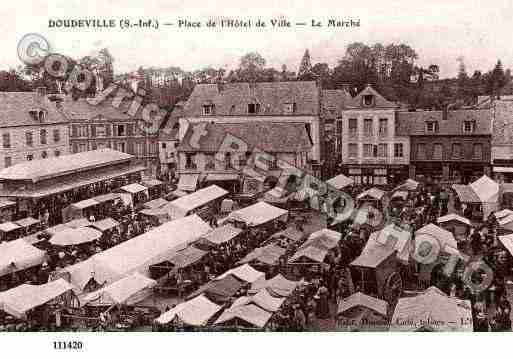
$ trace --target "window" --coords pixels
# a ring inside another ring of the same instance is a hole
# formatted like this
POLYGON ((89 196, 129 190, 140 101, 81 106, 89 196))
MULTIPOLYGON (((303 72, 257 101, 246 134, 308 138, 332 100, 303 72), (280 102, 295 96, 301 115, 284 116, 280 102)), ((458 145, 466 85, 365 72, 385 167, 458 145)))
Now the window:
POLYGON ((291 114, 296 112, 296 103, 285 103, 283 106, 283 112, 286 114, 291 114))
POLYGON ((61 156, 60 155, 60 151, 59 150, 55 150, 54 152, 54 156, 57 157, 61 156))
POLYGON ((205 156, 205 169, 208 170, 214 170, 215 168, 215 154, 213 153, 206 153, 205 156))
POLYGON ((358 132, 357 125, 357 119, 349 119, 349 136, 356 136, 358 132))
POLYGON ((364 144, 363 147, 363 157, 373 157, 373 147, 375 147, 371 144, 364 144))
POLYGON ((126 152, 126 143, 124 142, 118 142, 116 145, 116 150, 120 152, 126 152))
POLYGON ((427 121, 426 124, 426 132, 433 133, 435 133, 439 131, 439 126, 437 121, 427 121))
POLYGON ((61 142, 60 141, 60 130, 58 129, 54 129, 53 132, 53 139, 55 143, 61 142))
POLYGON ((26 132, 26 144, 29 146, 33 146, 33 136, 32 132, 26 132))
POLYGON ((475 132, 476 126, 476 122, 474 121, 470 121, 464 121, 463 129, 464 133, 471 133, 475 132))
POLYGON ((48 157, 47 151, 42 151, 41 155, 41 159, 42 157, 44 159, 48 157))
POLYGON ((360 184, 362 183, 362 179, 361 176, 362 172, 360 168, 350 168, 348 173, 350 178, 354 180, 356 184, 360 184))
POLYGON ((27 161, 32 161, 34 157, 33 156, 32 154, 28 154, 26 157, 27 161))
POLYGON ((268 154, 270 158, 268 159, 269 163, 269 169, 278 169, 278 157, 276 154, 270 153, 268 154))
POLYGON ((426 150, 425 145, 424 143, 420 143, 418 144, 417 145, 417 159, 426 159, 426 150))
POLYGON ((457 143, 454 143, 452 146, 452 157, 456 159, 461 158, 461 144, 457 143))
POLYGON ((4 160, 4 167, 10 167, 12 164, 12 158, 10 157, 5 157, 4 160))
POLYGON ((203 115, 213 115, 215 111, 215 105, 213 104, 205 104, 207 105, 203 105, 203 115))
POLYGON ((39 111, 39 121, 42 122, 45 120, 45 111, 39 111))
POLYGON ((342 121, 338 120, 336 122, 336 133, 340 135, 342 133, 343 125, 342 121))
POLYGON ((260 104, 256 103, 250 103, 252 104, 248 104, 248 113, 251 114, 257 114, 259 112, 260 108, 260 104))
POLYGON ((141 156, 144 155, 144 144, 140 142, 136 142, 138 143, 135 143, 135 153, 137 156, 141 156))
POLYGON ((95 129, 96 134, 95 132, 96 137, 106 137, 107 135, 106 126, 104 125, 97 125, 96 124, 95 129))
POLYGON ((230 152, 226 152, 225 154, 224 161, 224 166, 226 170, 230 169, 232 168, 231 164, 232 154, 230 152))
POLYGON ((41 129, 40 132, 40 143, 44 145, 47 144, 47 133, 46 129, 41 129))
POLYGON ((10 134, 8 133, 4 133, 2 136, 3 144, 3 148, 9 148, 11 147, 10 138, 10 134))
POLYGON ((388 119, 384 118, 386 119, 379 119, 379 136, 387 136, 388 132, 388 119))
POLYGON ((185 168, 188 169, 196 169, 197 166, 196 165, 195 161, 196 153, 187 153, 185 154, 186 158, 185 168))
POLYGON ((373 120, 371 119, 364 119, 364 135, 367 136, 372 136, 373 132, 373 120))
POLYGON ((88 137, 88 126, 86 125, 82 125, 84 126, 77 126, 77 133, 78 137, 88 137))
POLYGON ((163 149, 166 149, 166 144, 164 141, 161 145, 162 150, 163 149))
POLYGON ((479 143, 473 145, 473 158, 476 159, 482 159, 483 157, 483 145, 479 143))
POLYGON ((387 170, 384 168, 377 168, 379 169, 375 169, 373 173, 373 184, 378 185, 386 185, 387 183, 387 170))
POLYGON ((374 101, 374 96, 372 95, 364 95, 362 101, 364 106, 372 106, 374 101))
POLYGON ((356 158, 358 155, 358 144, 352 143, 351 142, 348 146, 348 154, 349 158, 356 158))
POLYGON ((85 144, 79 144, 79 148, 78 150, 79 152, 83 152, 87 151, 87 145, 85 144))
POLYGON ((433 159, 439 160, 442 159, 443 155, 443 148, 442 144, 438 143, 435 143, 433 147, 433 159))
POLYGON ((394 146, 394 157, 399 158, 400 158, 404 157, 404 153, 403 144, 401 143, 395 143, 394 146))
POLYGON ((388 157, 388 145, 386 144, 379 144, 378 147, 378 157, 388 157))
POLYGON ((125 136, 126 136, 126 126, 123 124, 119 125, 115 125, 116 136, 120 137, 125 136))

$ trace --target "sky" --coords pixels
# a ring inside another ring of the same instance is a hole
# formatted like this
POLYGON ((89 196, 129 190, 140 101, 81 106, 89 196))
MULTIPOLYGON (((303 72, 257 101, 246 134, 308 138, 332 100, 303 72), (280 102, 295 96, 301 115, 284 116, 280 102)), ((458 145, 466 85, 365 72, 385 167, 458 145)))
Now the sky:
POLYGON ((0 9, 0 26, 3 48, 0 58, 0 70, 22 65, 16 54, 17 43, 27 33, 39 33, 49 41, 52 51, 77 58, 93 53, 106 46, 115 58, 115 73, 131 72, 139 67, 162 67, 177 66, 187 71, 209 67, 233 69, 237 67, 240 57, 251 51, 259 52, 267 61, 267 65, 280 69, 283 63, 292 71, 296 72, 305 49, 309 49, 313 63, 325 62, 333 67, 344 54, 347 44, 358 41, 370 44, 406 43, 417 51, 419 65, 439 64, 441 77, 455 77, 458 69, 457 57, 462 57, 470 76, 474 70, 489 71, 500 58, 505 68, 513 68, 513 0, 438 0, 420 1, 408 0, 322 1, 284 0, 278 1, 262 0, 246 2, 241 0, 195 1, 168 1, 70 0, 38 1, 17 0, 3 3, 0 9), (157 19, 161 25, 159 29, 109 29, 49 28, 49 20, 66 19, 116 19, 116 24, 125 19, 157 19), (213 29, 203 26, 208 19, 221 17, 254 21, 251 29, 213 29), (326 24, 328 19, 360 20, 360 27, 346 28, 295 26, 295 22, 306 22, 309 26, 313 18, 326 24), (199 29, 180 28, 176 25, 180 19, 201 22, 203 27, 199 29), (270 28, 270 19, 286 19, 292 22, 293 28, 270 28), (258 18, 268 23, 266 28, 257 28, 253 25, 258 18), (172 22, 175 26, 162 26, 163 22, 172 22))

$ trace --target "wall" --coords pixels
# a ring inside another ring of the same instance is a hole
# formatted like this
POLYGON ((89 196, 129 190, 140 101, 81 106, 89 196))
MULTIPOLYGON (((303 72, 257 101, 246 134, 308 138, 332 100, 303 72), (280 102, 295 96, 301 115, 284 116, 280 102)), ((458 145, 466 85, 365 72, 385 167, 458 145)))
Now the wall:
POLYGON ((395 137, 395 111, 386 109, 374 109, 372 110, 347 110, 342 113, 342 163, 347 164, 386 164, 407 165, 409 162, 410 148, 410 141, 408 136, 395 137), (388 156, 377 158, 373 157, 363 158, 363 144, 370 144, 374 145, 383 144, 387 144, 387 150, 388 156), (358 135, 355 139, 349 132, 349 119, 357 118, 358 128, 358 135), (373 132, 371 137, 365 136, 364 129, 364 119, 373 119, 373 132), (379 119, 387 118, 387 132, 386 136, 379 136, 379 119), (394 158, 394 143, 399 143, 403 144, 403 157, 394 158), (358 144, 358 152, 356 158, 349 158, 349 143, 354 143, 358 144))
POLYGON ((34 160, 41 159, 43 150, 47 152, 47 158, 55 157, 57 150, 60 155, 70 154, 69 128, 67 124, 50 124, 48 125, 27 126, 19 127, 8 127, 0 129, 0 168, 5 168, 5 157, 11 157, 12 165, 22 162, 27 161, 27 155, 32 154, 34 160), (10 139, 10 148, 3 148, 3 133, 9 133, 10 139), (46 129, 47 133, 47 139, 46 144, 41 144, 40 129, 46 129), (32 132, 33 146, 27 145, 26 136, 26 132, 32 132), (58 143, 54 141, 53 130, 58 128, 60 136, 58 143))
POLYGON ((453 162, 457 163, 462 162, 489 163, 491 158, 491 140, 490 136, 411 136, 411 152, 410 156, 412 162, 453 162), (442 154, 442 158, 438 159, 433 158, 431 154, 436 143, 441 143, 443 147, 442 154), (482 144, 483 151, 483 155, 481 159, 473 158, 473 145, 478 143, 482 144), (452 158, 452 145, 457 143, 461 144, 461 158, 452 158), (418 159, 417 146, 420 143, 424 143, 426 150, 426 159, 418 159))

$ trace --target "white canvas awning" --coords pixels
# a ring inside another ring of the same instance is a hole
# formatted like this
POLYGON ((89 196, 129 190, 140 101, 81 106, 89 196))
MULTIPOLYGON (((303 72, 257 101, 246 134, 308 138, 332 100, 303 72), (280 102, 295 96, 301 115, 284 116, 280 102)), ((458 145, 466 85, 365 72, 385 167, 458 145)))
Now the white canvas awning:
POLYGON ((497 202, 498 200, 499 187, 498 183, 489 178, 489 177, 485 175, 480 178, 474 182, 469 185, 474 191, 483 203, 497 202))
POLYGON ((42 285, 36 285, 24 284, 9 290, 0 293, 0 309, 17 318, 23 318, 28 311, 47 303, 55 299, 65 293, 72 290, 74 287, 63 279, 59 279, 42 285))
POLYGON ((220 187, 215 185, 211 185, 211 186, 201 189, 195 192, 185 196, 181 197, 170 202, 166 208, 169 208, 172 218, 180 218, 190 214, 190 212, 196 209, 204 206, 216 200, 221 198, 229 193, 229 192, 220 187))
POLYGON ((363 200, 367 198, 369 198, 375 200, 381 200, 385 194, 385 192, 379 189, 375 188, 371 188, 371 189, 365 191, 361 193, 357 196, 357 200, 363 200))
POLYGON ((84 218, 78 218, 65 223, 66 226, 70 228, 77 228, 90 226, 91 224, 88 219, 84 218))
POLYGON ((354 180, 342 174, 339 175, 328 180, 326 182, 328 185, 338 190, 340 190, 344 188, 353 184, 354 180))
POLYGON ((429 330, 445 332, 449 331, 456 332, 462 331, 467 332, 473 331, 472 318, 472 310, 470 301, 447 296, 447 295, 435 287, 430 287, 424 292, 416 296, 400 298, 399 299, 394 311, 390 326, 390 331, 406 331, 429 330), (469 320, 462 320, 464 318, 469 320))
POLYGON ((265 273, 256 270, 248 264, 245 264, 238 267, 231 269, 221 275, 216 279, 221 279, 229 275, 232 275, 239 279, 248 283, 256 283, 254 282, 265 280, 265 273))
POLYGON ((152 294, 151 288, 153 288, 157 283, 156 281, 138 273, 134 273, 94 292, 87 294, 81 301, 81 305, 89 304, 104 305, 122 304, 133 305, 140 302, 152 294))
POLYGON ((133 184, 126 185, 120 188, 122 190, 131 194, 134 194, 148 190, 146 189, 148 188, 138 183, 131 183, 133 184))
POLYGON ((150 209, 156 208, 160 208, 170 203, 171 202, 169 202, 163 198, 158 198, 144 203, 143 206, 144 207, 150 209))
POLYGON ((278 298, 271 296, 267 289, 263 288, 254 295, 250 296, 245 296, 237 298, 232 305, 230 309, 250 304, 254 304, 263 309, 269 312, 274 312, 278 311, 284 302, 285 302, 286 298, 278 298))
POLYGON ((17 224, 12 222, 3 222, 5 223, 0 223, 0 231, 7 233, 18 229, 22 227, 17 224))
POLYGON ((42 264, 46 259, 46 253, 43 251, 29 244, 23 239, 19 239, 13 241, 0 243, 0 276, 1 276, 29 268, 42 264))
POLYGON ((177 185, 177 189, 184 191, 188 191, 191 192, 196 190, 200 174, 195 173, 197 174, 181 174, 177 185))
POLYGON ((267 203, 263 202, 259 202, 252 205, 230 213, 229 218, 234 220, 243 222, 250 226, 255 226, 263 224, 271 221, 277 219, 282 218, 286 219, 288 211, 271 205, 267 203))
POLYGON ((93 199, 87 199, 82 201, 74 203, 70 206, 72 206, 78 209, 83 209, 95 206, 99 204, 101 204, 100 203, 93 199))
POLYGON ((468 226, 471 226, 471 221, 466 218, 453 213, 437 218, 437 222, 441 224, 444 223, 454 221, 464 224, 468 226))
POLYGON ((220 311, 222 307, 212 302, 202 294, 190 300, 179 304, 175 307, 159 316, 156 320, 156 322, 163 325, 171 322, 176 318, 188 325, 200 327, 201 326, 205 326, 208 322, 216 313, 220 311))
POLYGON ((91 227, 103 232, 104 231, 114 228, 116 228, 120 223, 112 218, 108 217, 107 218, 91 223, 91 227))
POLYGON ((26 228, 39 223, 41 222, 37 219, 31 217, 27 217, 14 222, 15 223, 22 227, 26 228))
POLYGON ((240 319, 248 323, 257 328, 264 328, 270 319, 273 314, 253 304, 248 305, 240 306, 235 308, 231 308, 224 311, 218 319, 217 318, 216 324, 222 324, 234 319, 240 319))
POLYGON ((440 245, 440 249, 444 249, 445 245, 453 248, 457 248, 457 242, 452 233, 440 227, 431 223, 416 231, 415 236, 417 241, 419 236, 424 234, 425 235, 429 235, 437 239, 440 245))

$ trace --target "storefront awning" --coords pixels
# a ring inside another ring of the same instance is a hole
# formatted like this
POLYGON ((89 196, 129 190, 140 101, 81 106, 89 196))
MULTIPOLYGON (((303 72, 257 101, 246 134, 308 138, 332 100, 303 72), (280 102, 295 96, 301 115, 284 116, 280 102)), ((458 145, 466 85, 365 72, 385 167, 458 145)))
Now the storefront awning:
POLYGON ((239 177, 235 174, 224 174, 218 173, 220 174, 214 174, 212 173, 207 175, 205 181, 237 181, 239 177))
POLYGON ((513 173, 513 167, 502 167, 496 166, 498 167, 493 167, 493 172, 502 173, 513 173))
POLYGON ((177 187, 179 190, 188 191, 194 191, 196 190, 199 177, 199 174, 181 174, 179 180, 177 187))
POLYGON ((129 193, 134 194, 148 190, 146 189, 148 188, 138 183, 133 183, 128 185, 127 185, 120 188, 122 190, 129 193))

